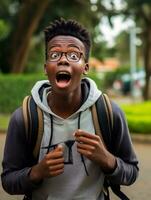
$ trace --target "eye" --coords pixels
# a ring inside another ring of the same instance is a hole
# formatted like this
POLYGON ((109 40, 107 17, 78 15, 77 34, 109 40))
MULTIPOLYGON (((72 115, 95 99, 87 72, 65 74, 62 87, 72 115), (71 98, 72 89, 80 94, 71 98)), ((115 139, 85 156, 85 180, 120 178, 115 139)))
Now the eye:
POLYGON ((73 60, 79 60, 80 56, 80 53, 78 52, 68 52, 67 54, 70 59, 73 60))
POLYGON ((49 55, 49 59, 54 60, 58 58, 59 58, 60 54, 60 52, 50 52, 49 55))

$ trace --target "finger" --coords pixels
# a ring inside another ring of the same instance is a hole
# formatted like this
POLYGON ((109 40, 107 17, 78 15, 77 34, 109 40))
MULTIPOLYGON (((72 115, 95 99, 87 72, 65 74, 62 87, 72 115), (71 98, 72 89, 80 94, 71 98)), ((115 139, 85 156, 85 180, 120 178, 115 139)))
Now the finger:
POLYGON ((60 158, 58 159, 54 159, 47 161, 47 165, 51 166, 61 164, 65 163, 64 162, 64 158, 60 158))
POLYGON ((46 156, 46 159, 55 159, 63 157, 63 151, 53 151, 49 152, 46 156))
POLYGON ((87 133, 89 132, 85 132, 79 129, 74 133, 74 135, 77 139, 78 138, 82 136, 87 138, 97 140, 97 142, 99 138, 98 135, 87 133))
POLYGON ((76 141, 79 143, 84 144, 82 143, 90 145, 91 146, 98 146, 99 144, 99 142, 93 139, 86 138, 86 137, 85 137, 82 136, 78 137, 76 141))
POLYGON ((60 170, 64 168, 64 163, 62 163, 60 164, 54 165, 49 167, 50 172, 51 171, 55 171, 60 170))
POLYGON ((89 158, 90 157, 92 156, 92 152, 87 150, 81 149, 77 149, 78 153, 79 153, 89 158))
POLYGON ((80 149, 91 151, 94 151, 95 149, 95 147, 91 145, 89 145, 82 143, 77 143, 77 148, 80 149))
POLYGON ((63 173, 64 171, 64 167, 63 169, 55 170, 57 171, 52 171, 50 172, 50 176, 57 176, 63 173))
POLYGON ((59 151, 63 151, 63 146, 61 144, 57 145, 57 147, 52 151, 56 151, 54 152, 59 151))

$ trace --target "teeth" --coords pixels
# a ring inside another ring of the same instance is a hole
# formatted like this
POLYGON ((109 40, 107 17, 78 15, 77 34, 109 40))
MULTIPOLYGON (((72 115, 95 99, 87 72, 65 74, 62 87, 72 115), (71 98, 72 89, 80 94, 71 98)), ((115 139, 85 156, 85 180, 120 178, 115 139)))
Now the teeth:
POLYGON ((71 75, 67 72, 60 72, 57 74, 61 75, 59 74, 64 75, 64 74, 67 75, 71 75))

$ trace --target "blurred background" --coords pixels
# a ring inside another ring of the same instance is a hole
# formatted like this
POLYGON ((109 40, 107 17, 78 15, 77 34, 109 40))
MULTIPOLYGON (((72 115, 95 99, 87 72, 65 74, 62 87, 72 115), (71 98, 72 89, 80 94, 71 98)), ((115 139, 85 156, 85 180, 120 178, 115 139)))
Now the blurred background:
MULTIPOLYGON (((127 119, 131 135, 137 152, 140 157, 142 172, 138 182, 126 193, 130 193, 131 199, 136 199, 149 198, 151 194, 151 190, 145 188, 146 184, 149 188, 149 183, 147 173, 151 168, 151 162, 147 159, 146 154, 151 153, 151 0, 72 0, 45 0, 41 1, 33 0, 0 0, 0 117, 1 159, 3 154, 3 150, 7 127, 11 114, 18 106, 21 106, 24 96, 29 95, 32 87, 37 80, 47 79, 44 75, 43 68, 45 61, 45 56, 44 37, 43 30, 52 21, 61 17, 68 19, 75 19, 84 25, 90 32, 92 39, 92 49, 90 59, 90 71, 88 76, 94 79, 100 89, 109 95, 111 99, 117 102, 124 112, 127 119), (139 192, 143 186, 145 196, 141 196, 139 192)), ((1 188, 0 191, 0 196, 3 199, 15 199, 20 198, 7 196, 1 188)))

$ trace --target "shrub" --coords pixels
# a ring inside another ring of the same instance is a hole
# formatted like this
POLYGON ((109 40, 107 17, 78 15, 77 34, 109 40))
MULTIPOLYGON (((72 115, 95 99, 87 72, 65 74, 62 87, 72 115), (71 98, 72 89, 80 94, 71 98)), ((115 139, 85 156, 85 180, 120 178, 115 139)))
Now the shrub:
POLYGON ((96 84, 100 90, 104 90, 104 78, 103 77, 101 78, 99 74, 96 72, 91 71, 88 73, 88 77, 89 77, 94 80, 96 84))
POLYGON ((25 96, 30 94, 30 91, 36 81, 44 79, 44 76, 40 75, 0 75, 0 113, 10 113, 13 111, 22 104, 22 101, 25 96))
POLYGON ((151 116, 129 116, 128 114, 127 118, 130 131, 134 133, 145 133, 150 134, 151 132, 151 116))
POLYGON ((120 66, 122 67, 116 69, 116 70, 111 72, 107 72, 105 75, 105 86, 107 87, 111 87, 113 83, 115 80, 119 80, 123 74, 129 73, 130 70, 129 67, 123 66, 124 67, 120 66))
MULTIPOLYGON (((32 92, 30 92, 36 81, 41 80, 48 78, 46 76, 39 74, 29 74, 27 75, 0 75, 0 113, 12 113, 17 107, 21 106, 22 102, 24 97, 30 94, 32 92)), ((96 84, 100 85, 100 80, 95 73, 90 73, 88 76, 92 78, 96 83, 96 84)))
POLYGON ((151 101, 146 101, 148 102, 145 102, 137 104, 125 105, 121 105, 126 115, 126 116, 128 123, 129 128, 131 132, 136 133, 151 133, 151 101))
POLYGON ((10 121, 10 115, 8 114, 0 114, 0 132, 5 132, 7 130, 9 119, 10 121))

